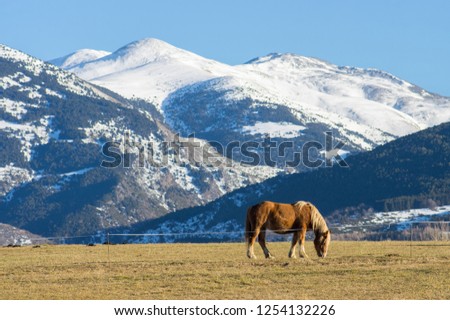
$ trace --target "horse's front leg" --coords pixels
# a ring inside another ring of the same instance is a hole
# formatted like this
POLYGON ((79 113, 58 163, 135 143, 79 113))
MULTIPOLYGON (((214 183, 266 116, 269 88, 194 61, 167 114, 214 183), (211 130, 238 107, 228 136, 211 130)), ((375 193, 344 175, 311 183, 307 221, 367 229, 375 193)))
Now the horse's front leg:
POLYGON ((309 258, 305 251, 305 246, 304 248, 306 236, 306 230, 307 230, 306 226, 303 226, 301 231, 300 232, 299 245, 300 243, 300 256, 303 258, 309 258))
POLYGON ((266 231, 262 229, 258 236, 258 241, 260 245, 263 250, 264 254, 267 259, 272 259, 274 258, 271 254, 266 245, 265 238, 266 231))
POLYGON ((297 258, 296 253, 296 247, 300 237, 300 232, 296 231, 298 232, 294 232, 292 239, 291 246, 288 257, 291 258, 295 259, 297 258))

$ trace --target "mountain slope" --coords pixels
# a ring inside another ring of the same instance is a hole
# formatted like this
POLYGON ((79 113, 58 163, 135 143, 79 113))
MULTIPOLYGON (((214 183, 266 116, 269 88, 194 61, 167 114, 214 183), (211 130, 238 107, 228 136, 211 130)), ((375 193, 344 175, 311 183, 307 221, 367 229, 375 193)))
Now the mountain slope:
POLYGON ((204 152, 224 161, 215 167, 208 162, 196 161, 195 155, 184 156, 182 149, 168 148, 166 143, 171 142, 186 148, 195 143, 205 146, 206 142, 178 137, 162 121, 161 116, 154 106, 141 100, 128 100, 110 91, 84 81, 72 74, 13 49, 0 45, 0 221, 44 236, 92 234, 113 227, 126 226, 162 215, 181 208, 203 204, 237 188, 263 180, 276 174, 277 170, 272 168, 235 166, 206 147, 197 152, 204 152), (106 142, 110 142, 112 149, 120 156, 121 164, 115 168, 107 168, 100 165, 104 161, 111 162, 111 158, 101 154, 106 142), (142 164, 140 156, 146 156, 142 164), (124 163, 129 158, 130 166, 124 163))
MULTIPOLYGON (((421 125, 422 128, 449 121, 450 117, 449 99, 426 91, 389 73, 375 69, 367 69, 335 65, 321 60, 292 54, 270 54, 270 55, 252 60, 241 66, 246 70, 262 73, 276 79, 282 78, 284 83, 281 87, 275 80, 272 86, 277 90, 286 90, 296 88, 284 94, 300 101, 304 104, 322 107, 329 111, 333 111, 343 115, 355 113, 357 121, 381 128, 385 131, 393 133, 394 127, 383 127, 384 124, 373 122, 378 119, 376 112, 387 113, 385 119, 396 117, 393 112, 396 110, 403 114, 404 125, 412 120, 421 125)), ((405 127, 398 133, 409 133, 405 127)))
POLYGON ((35 243, 46 243, 50 241, 37 235, 35 235, 24 230, 19 229, 9 225, 0 223, 0 246, 16 246, 27 245, 35 243))
MULTIPOLYGON (((240 189, 202 207, 182 210, 153 221, 136 225, 132 232, 159 233, 177 233, 226 232, 231 233, 200 235, 194 237, 186 236, 174 236, 148 237, 147 241, 195 241, 235 239, 241 239, 247 207, 265 200, 291 203, 301 200, 310 201, 316 205, 324 216, 336 223, 341 223, 351 221, 360 223, 364 220, 373 220, 375 212, 406 210, 413 208, 427 207, 431 203, 443 205, 450 203, 450 122, 392 141, 369 152, 347 157, 348 169, 336 166, 330 169, 321 169, 310 172, 272 178, 261 183, 240 189)), ((383 214, 377 214, 378 219, 382 218, 383 214)))

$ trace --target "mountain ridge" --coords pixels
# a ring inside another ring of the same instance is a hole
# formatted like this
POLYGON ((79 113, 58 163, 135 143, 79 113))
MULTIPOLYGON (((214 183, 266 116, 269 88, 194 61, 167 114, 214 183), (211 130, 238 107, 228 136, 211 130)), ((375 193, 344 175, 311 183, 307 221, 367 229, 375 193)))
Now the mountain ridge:
MULTIPOLYGON (((268 108, 274 109, 281 108, 286 117, 279 123, 292 123, 304 126, 309 130, 317 126, 328 127, 336 132, 354 151, 369 150, 392 139, 450 120, 450 98, 432 94, 387 72, 371 68, 367 69, 337 65, 318 59, 290 53, 274 53, 252 59, 243 64, 232 66, 205 58, 156 39, 149 38, 136 41, 122 47, 110 55, 67 69, 85 79, 128 97, 138 97, 154 103, 173 130, 188 134, 194 133, 207 140, 214 140, 221 135, 220 142, 227 143, 231 141, 220 132, 214 130, 199 132, 198 127, 207 128, 221 127, 222 123, 229 120, 219 116, 217 121, 199 117, 193 122, 186 121, 186 114, 177 114, 180 108, 189 113, 199 114, 202 109, 214 107, 213 112, 231 113, 237 111, 236 117, 246 117, 246 114, 266 113, 268 108), (128 64, 121 56, 125 56, 132 61, 128 64), (210 96, 210 100, 204 99, 205 95, 210 96)), ((245 132, 244 127, 274 121, 266 116, 252 116, 249 123, 239 123, 240 127, 233 128, 233 139, 244 141, 250 139, 261 139, 262 135, 249 136, 245 132)), ((305 142, 299 137, 298 143, 305 142)))

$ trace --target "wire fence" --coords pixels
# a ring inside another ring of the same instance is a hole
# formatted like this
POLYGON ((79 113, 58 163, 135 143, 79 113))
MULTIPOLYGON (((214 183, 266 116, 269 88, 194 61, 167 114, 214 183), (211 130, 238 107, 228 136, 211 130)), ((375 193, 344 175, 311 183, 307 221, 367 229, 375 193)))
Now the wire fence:
MULTIPOLYGON (((38 237, 29 239, 32 244, 46 243, 57 244, 84 244, 90 246, 101 244, 107 245, 107 259, 109 264, 112 256, 119 254, 124 250, 111 249, 111 245, 131 244, 166 243, 195 242, 199 243, 208 242, 223 242, 244 243, 246 233, 242 230, 233 230, 229 231, 162 232, 133 233, 115 232, 100 233, 88 235, 53 237, 38 237)), ((407 256, 421 256, 450 255, 450 242, 450 221, 411 221, 402 225, 402 229, 394 232, 403 236, 394 240, 404 240, 402 241, 380 241, 377 252, 382 255, 387 254, 407 256)), ((340 232, 354 232, 366 233, 375 226, 372 224, 363 224, 351 226, 347 225, 338 225, 328 224, 332 232, 332 243, 341 240, 354 240, 352 239, 339 238, 340 232)), ((284 229, 285 235, 279 235, 272 231, 267 231, 268 241, 291 241, 291 234, 302 229, 284 229)), ((341 241, 341 254, 351 254, 355 249, 359 250, 353 241, 341 241)), ((397 225, 397 224, 383 226, 387 230, 397 225)), ((314 233, 309 233, 308 241, 314 237, 314 233)))
MULTIPOLYGON (((409 232, 408 236, 402 241, 379 241, 379 254, 384 254, 388 256, 397 256, 408 255, 412 257, 416 255, 426 256, 441 255, 450 256, 450 250, 444 247, 450 247, 450 239, 448 229, 450 222, 428 222, 418 221, 409 223, 409 229, 407 226, 404 231, 409 232), (433 234, 433 237, 426 237, 420 233, 422 229, 428 230, 425 227, 430 225, 437 227, 437 231, 431 232, 427 230, 427 234, 433 234), (433 247, 435 247, 435 251, 431 250, 433 247)), ((176 237, 223 235, 237 235, 241 237, 241 241, 232 241, 243 243, 244 239, 245 231, 226 231, 222 232, 190 232, 168 233, 115 233, 107 234, 108 254, 109 261, 110 250, 109 245, 113 243, 112 238, 117 237, 172 237, 173 240, 176 237)), ((350 243, 354 241, 342 241, 341 247, 348 245, 349 249, 347 254, 351 254, 356 247, 350 243)), ((291 233, 282 236, 275 234, 272 230, 270 233, 290 242, 291 233)), ((358 228, 373 227, 373 225, 358 225, 353 228, 358 228)), ((283 232, 291 232, 299 231, 302 229, 288 229, 283 232)), ((345 226, 344 229, 349 229, 349 226, 345 226)), ((357 254, 363 254, 361 251, 357 254)), ((366 254, 372 255, 372 252, 366 254)), ((170 243, 176 243, 175 241, 170 243)), ((347 250, 343 250, 345 253, 347 250)))
MULTIPOLYGON (((397 229, 398 224, 384 225, 380 231, 380 225, 369 224, 349 225, 336 225, 330 224, 329 226, 332 231, 332 240, 337 241, 341 240, 348 241, 387 240, 397 240, 408 241, 412 253, 412 246, 419 246, 414 242, 420 242, 422 247, 423 245, 432 246, 433 241, 441 241, 441 246, 450 245, 450 221, 411 221, 402 224, 403 228, 397 229), (379 228, 375 232, 374 228, 379 228)), ((209 242, 245 242, 245 231, 241 230, 232 230, 230 231, 206 231, 184 232, 161 232, 139 233, 99 233, 91 235, 48 237, 39 237, 27 239, 29 245, 46 243, 57 244, 84 244, 88 245, 105 244, 146 243, 209 242)), ((280 235, 272 230, 266 230, 267 241, 284 241, 291 239, 285 235, 280 235)), ((302 229, 285 229, 283 230, 276 230, 289 234, 302 229)), ((307 232, 307 240, 314 238, 314 234, 307 232)))

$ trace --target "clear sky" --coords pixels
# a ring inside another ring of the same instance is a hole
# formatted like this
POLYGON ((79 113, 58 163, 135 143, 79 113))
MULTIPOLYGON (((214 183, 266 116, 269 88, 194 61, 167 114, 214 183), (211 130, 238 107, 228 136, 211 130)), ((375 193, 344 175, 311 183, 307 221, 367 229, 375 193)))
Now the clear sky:
POLYGON ((381 0, 375 1, 353 0, 261 0, 257 1, 235 0, 182 0, 148 1, 126 0, 119 1, 71 0, 34 1, 30 0, 0 0, 0 42, 45 60, 55 58, 82 48, 102 49, 112 51, 132 41, 148 37, 154 37, 209 58, 230 64, 238 64, 271 52, 288 52, 315 57, 337 64, 382 69, 431 91, 443 95, 450 96, 450 1, 444 0, 381 0))

